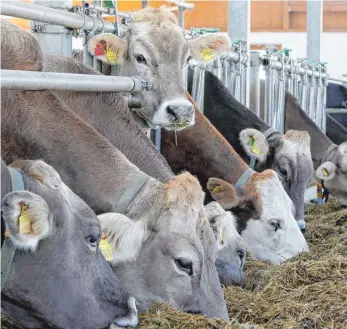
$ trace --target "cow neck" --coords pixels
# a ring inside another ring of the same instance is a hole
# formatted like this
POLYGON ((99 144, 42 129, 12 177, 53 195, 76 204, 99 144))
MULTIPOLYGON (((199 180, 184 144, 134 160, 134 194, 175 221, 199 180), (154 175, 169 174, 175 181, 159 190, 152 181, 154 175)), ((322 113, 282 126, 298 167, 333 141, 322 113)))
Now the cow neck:
POLYGON ((295 97, 286 92, 285 103, 285 130, 287 131, 291 129, 306 131, 308 132, 311 138, 311 153, 314 167, 315 171, 321 164, 325 153, 331 145, 332 141, 323 133, 320 130, 317 126, 308 116, 302 109, 300 105, 295 98, 295 97))
POLYGON ((206 71, 205 76, 204 114, 207 118, 218 130, 241 157, 248 162, 249 158, 242 147, 239 141, 239 135, 242 130, 248 128, 252 128, 264 132, 270 127, 264 122, 254 113, 235 99, 219 79, 210 72, 206 71))
POLYGON ((122 195, 123 191, 139 170, 126 159, 124 155, 95 130, 75 114, 50 91, 29 91, 25 92, 11 91, 2 91, 3 110, 2 117, 4 124, 1 131, 7 139, 2 141, 2 148, 4 160, 9 162, 19 158, 42 159, 53 166, 60 175, 63 181, 97 213, 102 213, 112 211, 122 195), (16 154, 11 150, 16 149, 16 154))
POLYGON ((326 134, 334 143, 339 145, 346 141, 347 141, 347 127, 345 127, 337 121, 330 115, 326 113, 326 134))
MULTIPOLYGON (((167 163, 160 153, 156 150, 152 142, 146 136, 137 125, 131 112, 120 94, 114 93, 89 93, 62 91, 56 91, 55 94, 59 96, 76 114, 85 120, 125 155, 127 159, 141 170, 152 177, 162 182, 167 182, 172 178, 173 174, 167 163)), ((46 56, 44 70, 69 73, 92 74, 97 75, 99 72, 83 64, 68 58, 60 56, 46 56)))
POLYGON ((162 151, 173 171, 177 173, 183 170, 188 170, 192 175, 197 175, 201 184, 205 189, 208 178, 215 177, 223 179, 233 184, 235 184, 248 168, 247 165, 225 139, 219 132, 197 108, 195 103, 191 100, 195 106, 195 125, 178 132, 177 133, 177 139, 174 132, 162 131, 162 151))

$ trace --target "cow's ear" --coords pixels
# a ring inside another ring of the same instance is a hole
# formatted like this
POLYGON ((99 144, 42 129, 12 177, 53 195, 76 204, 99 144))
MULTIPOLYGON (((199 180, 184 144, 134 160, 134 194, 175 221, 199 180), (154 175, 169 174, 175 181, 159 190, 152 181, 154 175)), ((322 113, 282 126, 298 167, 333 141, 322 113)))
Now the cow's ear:
POLYGON ((316 177, 321 180, 330 180, 334 178, 335 176, 336 166, 332 163, 333 162, 327 161, 317 168, 316 173, 316 177))
POLYGON ((237 194, 237 192, 234 186, 225 181, 221 179, 215 178, 209 178, 208 182, 207 183, 207 188, 210 192, 213 199, 217 201, 224 209, 229 209, 233 207, 239 202, 239 198, 237 194))
POLYGON ((114 264, 135 259, 147 235, 146 224, 142 221, 134 221, 124 215, 117 213, 106 213, 98 216, 103 234, 106 239, 107 243, 111 245, 112 249, 112 259, 107 259, 114 264))
POLYGON ((190 49, 190 53, 193 59, 202 62, 208 62, 213 60, 219 56, 226 54, 231 50, 231 41, 226 33, 211 33, 209 34, 204 34, 196 38, 190 39, 189 38, 188 42, 190 49))
POLYGON ((105 33, 96 36, 91 39, 88 44, 88 49, 90 53, 98 59, 107 64, 114 65, 118 64, 122 64, 127 49, 127 45, 124 39, 120 38, 113 34, 109 33, 105 33))
POLYGON ((6 230, 6 234, 18 249, 29 250, 36 250, 39 241, 47 237, 51 233, 52 225, 49 214, 49 208, 45 200, 40 196, 27 191, 10 192, 4 197, 1 203, 2 214, 5 224, 6 230))
POLYGON ((249 129, 245 129, 240 132, 239 138, 242 146, 247 154, 247 155, 255 157, 258 161, 263 162, 265 161, 268 155, 269 151, 269 145, 265 136, 259 131, 255 129, 249 129))

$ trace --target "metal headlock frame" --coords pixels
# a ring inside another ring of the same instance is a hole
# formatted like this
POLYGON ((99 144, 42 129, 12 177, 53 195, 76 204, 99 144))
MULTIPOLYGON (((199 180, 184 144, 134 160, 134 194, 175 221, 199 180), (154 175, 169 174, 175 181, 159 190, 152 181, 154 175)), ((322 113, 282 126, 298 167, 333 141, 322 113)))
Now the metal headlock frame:
MULTIPOLYGON (((284 131, 284 103, 285 89, 289 90, 294 96, 298 98, 303 108, 324 132, 325 130, 325 117, 324 112, 327 80, 326 67, 321 63, 311 62, 307 60, 293 59, 284 51, 268 48, 266 54, 262 56, 251 52, 251 62, 248 57, 246 41, 238 40, 232 42, 232 51, 226 55, 216 59, 212 62, 205 64, 190 63, 190 67, 194 70, 192 96, 203 112, 205 72, 207 70, 213 73, 221 80, 235 98, 246 106, 247 98, 247 71, 250 70, 250 99, 251 109, 261 116, 259 102, 259 68, 263 67, 266 73, 264 111, 263 119, 274 128, 280 131, 284 131)), ((119 35, 121 24, 129 25, 133 13, 126 13, 118 12, 116 0, 112 9, 103 7, 100 0, 95 0, 93 4, 85 3, 81 6, 72 8, 68 11, 62 6, 57 9, 35 4, 9 1, 2 2, 1 14, 22 18, 65 27, 71 29, 64 32, 77 36, 83 32, 84 42, 84 62, 101 71, 101 62, 90 55, 87 49, 87 42, 90 37, 101 32, 109 32, 119 35), (115 16, 115 23, 103 20, 101 15, 108 15, 115 16)), ((136 77, 119 79, 118 84, 104 76, 82 76, 91 83, 84 88, 80 83, 80 78, 76 75, 67 83, 67 74, 55 72, 57 79, 55 83, 47 81, 47 73, 30 72, 30 74, 16 71, 17 73, 5 73, 2 79, 5 88, 32 88, 37 91, 49 87, 60 89, 94 91, 122 91, 134 93, 150 87, 136 77), (100 85, 96 87, 92 87, 93 82, 100 85), (10 84, 9 77, 14 80, 10 84), (33 77, 39 79, 35 82, 33 77)), ((168 9, 178 10, 180 16, 186 10, 192 9, 193 5, 174 0, 169 2, 173 3, 177 6, 168 9)), ((210 32, 205 29, 192 29, 191 35, 210 32)), ((45 33, 44 28, 34 24, 37 33, 45 33)), ((131 96, 127 98, 136 104, 136 98, 131 96)), ((55 4, 69 2, 69 0, 63 1, 54 1, 55 4)), ((117 68, 113 68, 112 75, 116 75, 117 68)), ((183 26, 182 18, 179 25, 183 26)), ((34 0, 39 3, 43 1, 34 0)))

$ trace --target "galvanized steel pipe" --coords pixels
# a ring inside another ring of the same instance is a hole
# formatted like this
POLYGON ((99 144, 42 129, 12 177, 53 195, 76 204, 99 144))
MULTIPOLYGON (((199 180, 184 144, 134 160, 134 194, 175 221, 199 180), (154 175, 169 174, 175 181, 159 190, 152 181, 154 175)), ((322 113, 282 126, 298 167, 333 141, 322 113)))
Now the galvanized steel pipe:
POLYGON ((102 19, 81 14, 68 12, 34 4, 16 1, 2 1, 0 9, 1 15, 11 16, 56 25, 64 26, 69 28, 90 31, 103 31, 112 33, 116 31, 116 26, 111 22, 102 20, 102 19))
POLYGON ((111 76, 89 75, 80 74, 60 73, 11 70, 1 70, 1 76, 0 80, 1 84, 1 88, 6 89, 31 90, 63 90, 89 92, 129 92, 134 93, 139 92, 143 89, 148 88, 147 83, 138 77, 115 77, 111 76))
MULTIPOLYGON (((291 65, 287 64, 281 65, 283 64, 279 61, 274 61, 273 66, 278 70, 282 70, 283 65, 285 70, 285 71, 290 73, 291 71, 291 65)), ((315 77, 319 77, 320 75, 321 74, 317 71, 312 71, 310 68, 309 70, 308 68, 307 73, 310 78, 313 74, 315 77)), ((297 70, 297 74, 304 75, 306 74, 305 69, 301 67, 297 67, 296 70, 297 70)), ((268 60, 268 59, 263 57, 262 60, 264 66, 267 66, 268 60)), ((326 73, 322 73, 322 78, 328 78, 327 74, 326 73)))

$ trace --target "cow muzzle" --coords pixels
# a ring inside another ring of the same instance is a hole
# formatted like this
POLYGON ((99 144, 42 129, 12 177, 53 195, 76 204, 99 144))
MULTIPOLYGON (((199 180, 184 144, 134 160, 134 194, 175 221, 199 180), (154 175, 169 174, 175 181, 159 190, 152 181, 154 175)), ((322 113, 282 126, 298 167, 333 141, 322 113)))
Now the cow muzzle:
POLYGON ((118 317, 114 320, 114 324, 111 325, 109 329, 112 329, 126 327, 136 327, 138 323, 138 313, 136 305, 136 301, 134 297, 130 296, 127 301, 128 311, 129 312, 125 315, 120 317, 118 317))
POLYGON ((185 128, 194 124, 195 120, 195 111, 194 107, 192 103, 185 99, 178 99, 174 100, 168 101, 162 103, 158 111, 154 114, 153 119, 153 123, 157 125, 162 127, 167 130, 181 130, 185 128))
POLYGON ((221 284, 225 285, 226 286, 231 286, 231 285, 243 287, 244 285, 244 281, 243 268, 240 267, 236 265, 232 265, 220 260, 216 260, 216 268, 221 284))

